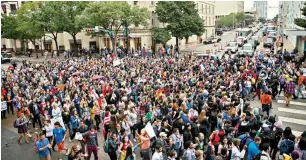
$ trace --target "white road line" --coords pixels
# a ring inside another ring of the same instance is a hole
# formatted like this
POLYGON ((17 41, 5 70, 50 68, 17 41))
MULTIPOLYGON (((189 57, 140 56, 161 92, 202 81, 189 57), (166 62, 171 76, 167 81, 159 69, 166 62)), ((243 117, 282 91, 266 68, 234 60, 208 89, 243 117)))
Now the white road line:
MULTIPOLYGON (((306 106, 306 102, 300 102, 294 101, 290 101, 290 104, 294 105, 305 106, 306 106)), ((285 100, 278 100, 277 103, 281 103, 285 104, 285 100)))
POLYGON ((287 108, 278 107, 278 111, 285 112, 293 113, 297 114, 301 114, 306 115, 306 111, 293 109, 287 108))
POLYGON ((284 122, 293 123, 295 124, 306 125, 306 120, 292 118, 280 116, 278 116, 278 119, 284 122))

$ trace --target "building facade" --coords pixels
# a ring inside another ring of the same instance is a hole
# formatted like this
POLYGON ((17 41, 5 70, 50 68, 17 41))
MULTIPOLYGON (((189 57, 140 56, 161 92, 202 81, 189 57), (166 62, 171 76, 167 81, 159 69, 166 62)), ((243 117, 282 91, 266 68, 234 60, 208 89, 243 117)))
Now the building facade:
MULTIPOLYGON (((157 1, 126 1, 131 5, 136 5, 140 7, 147 7, 150 13, 150 17, 148 20, 149 25, 145 27, 141 26, 140 27, 130 26, 129 29, 130 33, 129 35, 128 42, 126 45, 125 38, 120 30, 117 39, 117 46, 121 46, 126 47, 127 44, 130 49, 147 48, 152 48, 152 46, 158 46, 161 44, 154 44, 154 41, 152 37, 153 31, 151 30, 155 27, 165 27, 165 24, 161 23, 157 20, 157 16, 155 12, 155 9, 157 1)), ((215 30, 214 2, 206 1, 196 1, 196 6, 199 11, 200 16, 204 22, 205 32, 202 36, 198 37, 199 36, 194 35, 188 38, 188 41, 184 39, 179 40, 179 44, 182 49, 188 44, 193 43, 199 43, 200 38, 204 39, 211 36, 214 36, 215 30)), ((112 48, 111 40, 108 36, 102 37, 92 37, 87 35, 86 28, 76 35, 77 43, 78 47, 88 49, 93 47, 99 49, 106 47, 108 48, 112 48)), ((67 50, 71 50, 73 47, 73 39, 71 35, 65 32, 61 32, 63 33, 58 33, 58 38, 57 38, 59 49, 60 51, 67 50)), ((50 36, 46 36, 41 38, 45 40, 45 46, 42 44, 33 45, 32 43, 28 43, 28 48, 33 49, 45 49, 51 51, 55 50, 56 46, 54 40, 49 37, 50 36)), ((10 2, 1 2, 2 6, 2 13, 10 14, 11 13, 16 13, 22 2, 14 1, 10 2), (3 10, 5 4, 6 10, 3 10), (15 6, 11 4, 15 4, 15 6)), ((1 38, 1 48, 11 50, 18 51, 21 47, 21 43, 17 40, 13 40, 1 38)), ((173 38, 166 43, 169 45, 175 45, 175 37, 171 37, 173 38)))
POLYGON ((223 17, 232 13, 244 12, 244 1, 216 1, 215 4, 215 20, 217 20, 223 17))
POLYGON ((253 7, 256 8, 257 12, 259 18, 262 18, 267 19, 267 18, 268 2, 266 1, 255 1, 253 7))
POLYGON ((280 13, 281 19, 283 19, 284 27, 284 34, 288 36, 288 39, 294 47, 296 47, 300 53, 303 53, 306 49, 306 32, 304 28, 298 26, 294 23, 294 19, 299 18, 306 18, 306 17, 302 15, 301 9, 306 6, 304 5, 305 1, 284 1, 279 3, 281 12, 280 13))

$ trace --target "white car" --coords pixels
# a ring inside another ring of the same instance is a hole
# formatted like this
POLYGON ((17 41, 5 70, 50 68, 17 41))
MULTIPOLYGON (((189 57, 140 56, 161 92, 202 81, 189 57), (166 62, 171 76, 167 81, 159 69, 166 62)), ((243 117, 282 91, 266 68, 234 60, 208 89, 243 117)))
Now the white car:
POLYGON ((254 55, 254 50, 252 45, 250 44, 244 44, 240 51, 239 50, 239 54, 237 55, 242 56, 246 56, 253 57, 254 55))
POLYGON ((225 52, 227 52, 230 53, 228 52, 235 53, 238 51, 238 43, 236 42, 229 42, 225 48, 225 52))

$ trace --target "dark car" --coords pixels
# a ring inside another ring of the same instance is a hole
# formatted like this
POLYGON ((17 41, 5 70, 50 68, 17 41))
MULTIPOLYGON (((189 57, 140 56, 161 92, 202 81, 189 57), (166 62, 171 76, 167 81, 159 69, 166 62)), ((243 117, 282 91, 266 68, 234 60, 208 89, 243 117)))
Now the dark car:
POLYGON ((8 63, 6 62, 10 63, 11 62, 11 58, 9 58, 9 57, 6 53, 2 53, 1 56, 1 63, 8 63))
POLYGON ((265 47, 263 48, 270 48, 272 51, 274 48, 274 39, 272 38, 267 38, 266 41, 265 41, 263 46, 265 47))
POLYGON ((220 36, 224 33, 223 32, 221 29, 219 29, 215 31, 215 34, 219 36, 220 36))

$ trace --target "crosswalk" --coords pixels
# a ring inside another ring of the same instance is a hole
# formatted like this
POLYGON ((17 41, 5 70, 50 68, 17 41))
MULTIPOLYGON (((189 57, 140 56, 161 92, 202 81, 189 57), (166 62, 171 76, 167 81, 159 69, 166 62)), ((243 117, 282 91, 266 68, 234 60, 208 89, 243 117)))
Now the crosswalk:
POLYGON ((304 99, 300 99, 292 100, 290 103, 289 107, 286 107, 284 95, 281 95, 280 96, 276 102, 277 102, 275 109, 273 114, 276 114, 277 115, 277 119, 282 121, 283 125, 283 129, 284 129, 289 126, 292 130, 292 132, 295 136, 299 136, 303 133, 302 132, 306 130, 306 100, 304 99))

